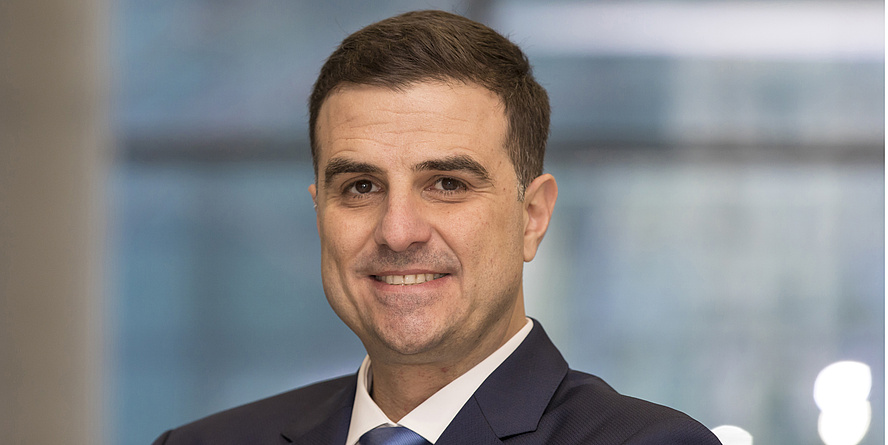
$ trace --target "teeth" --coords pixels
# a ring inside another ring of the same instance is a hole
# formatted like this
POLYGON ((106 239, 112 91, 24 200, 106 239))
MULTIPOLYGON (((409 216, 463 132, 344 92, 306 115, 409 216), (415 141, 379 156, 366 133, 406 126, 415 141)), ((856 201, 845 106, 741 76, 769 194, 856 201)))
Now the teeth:
POLYGON ((416 274, 414 275, 398 275, 378 276, 374 277, 379 281, 382 281, 391 285, 406 285, 421 284, 444 276, 446 274, 416 274))

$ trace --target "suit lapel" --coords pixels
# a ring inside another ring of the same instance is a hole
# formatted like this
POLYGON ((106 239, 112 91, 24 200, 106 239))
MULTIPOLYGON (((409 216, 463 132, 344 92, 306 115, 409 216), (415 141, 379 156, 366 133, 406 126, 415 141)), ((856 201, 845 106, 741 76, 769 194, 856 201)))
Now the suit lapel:
POLYGON ((333 394, 326 401, 319 401, 318 406, 310 412, 293 414, 302 416, 284 429, 281 434, 289 442, 299 445, 307 445, 328 444, 335 445, 344 444, 346 440, 355 396, 357 375, 355 375, 351 382, 342 389, 333 394))
POLYGON ((469 399, 454 419, 436 442, 435 445, 461 445, 465 444, 480 445, 501 445, 502 443, 485 418, 482 411, 474 397, 469 399))
POLYGON ((488 377, 458 414, 439 440, 438 445, 465 443, 499 443, 502 438, 536 430, 543 413, 556 390, 568 371, 568 365, 546 334, 539 322, 534 319, 534 326, 528 336, 509 358, 488 377))

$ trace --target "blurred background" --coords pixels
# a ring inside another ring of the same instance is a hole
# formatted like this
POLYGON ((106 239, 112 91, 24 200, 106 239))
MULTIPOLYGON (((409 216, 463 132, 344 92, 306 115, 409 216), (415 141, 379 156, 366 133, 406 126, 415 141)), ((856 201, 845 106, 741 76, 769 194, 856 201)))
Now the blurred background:
POLYGON ((362 346, 326 305, 319 276, 319 246, 308 186, 313 181, 306 126, 308 93, 324 59, 346 35, 374 21, 416 8, 446 9, 486 23, 523 46, 552 102, 552 127, 546 170, 557 177, 561 192, 551 229, 524 279, 528 314, 540 320, 573 368, 599 375, 622 393, 666 404, 689 414, 737 443, 776 444, 884 444, 885 221, 884 148, 885 132, 884 3, 879 1, 475 1, 88 0, 76 8, 61 0, 46 8, 15 0, 1 6, 0 131, 2 158, 0 299, 0 427, 13 443, 149 444, 162 431, 220 410, 322 379, 356 371, 364 354, 362 346))

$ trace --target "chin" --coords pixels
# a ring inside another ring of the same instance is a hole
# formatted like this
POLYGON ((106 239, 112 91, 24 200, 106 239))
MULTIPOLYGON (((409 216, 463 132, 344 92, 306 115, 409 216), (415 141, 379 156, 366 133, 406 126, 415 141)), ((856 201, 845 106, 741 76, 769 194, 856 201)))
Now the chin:
POLYGON ((391 351, 401 356, 418 356, 428 352, 434 349, 434 345, 431 345, 425 342, 419 343, 403 343, 405 342, 397 343, 387 342, 386 346, 391 351))
POLYGON ((395 326, 389 326, 378 331, 377 333, 384 346, 391 351, 404 356, 413 356, 433 351, 440 346, 444 339, 446 329, 442 326, 436 326, 434 322, 400 319, 395 326))

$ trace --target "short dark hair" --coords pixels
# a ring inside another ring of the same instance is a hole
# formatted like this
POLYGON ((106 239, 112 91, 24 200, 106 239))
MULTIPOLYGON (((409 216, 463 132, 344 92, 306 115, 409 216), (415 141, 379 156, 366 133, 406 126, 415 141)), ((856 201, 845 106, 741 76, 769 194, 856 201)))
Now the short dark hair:
POLYGON ((372 85, 396 89, 424 81, 453 81, 477 84, 495 93, 504 104, 508 127, 505 144, 520 184, 519 197, 534 178, 542 174, 543 162, 549 129, 550 109, 547 93, 534 79, 528 59, 519 47, 489 27, 460 16, 442 11, 428 10, 409 12, 374 23, 348 36, 330 56, 322 67, 309 99, 309 127, 312 158, 316 179, 318 171, 318 144, 316 132, 317 119, 322 104, 332 92, 349 84, 372 85))

